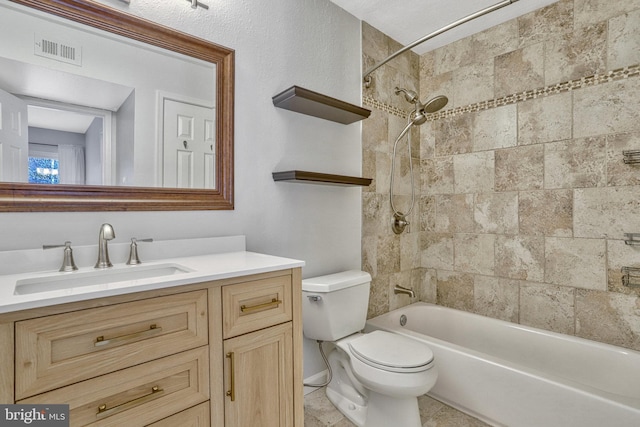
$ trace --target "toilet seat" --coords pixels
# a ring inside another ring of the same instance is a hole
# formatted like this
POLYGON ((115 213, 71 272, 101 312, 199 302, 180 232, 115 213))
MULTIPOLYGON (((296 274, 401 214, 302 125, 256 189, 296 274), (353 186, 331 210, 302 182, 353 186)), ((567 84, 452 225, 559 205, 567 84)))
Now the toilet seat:
POLYGON ((377 330, 363 335, 347 343, 352 355, 360 361, 368 365, 385 371, 403 373, 420 372, 430 369, 433 364, 434 357, 430 348, 425 344, 410 338, 384 331, 377 330))

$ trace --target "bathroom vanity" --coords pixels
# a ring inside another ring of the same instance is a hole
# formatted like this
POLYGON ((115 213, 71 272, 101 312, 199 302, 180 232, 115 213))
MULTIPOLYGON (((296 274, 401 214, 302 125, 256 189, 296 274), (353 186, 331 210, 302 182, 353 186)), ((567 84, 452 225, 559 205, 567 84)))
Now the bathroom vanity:
MULTIPOLYGON (((178 425, 217 426, 303 426, 301 297, 301 261, 241 251, 170 259, 170 263, 184 269, 183 273, 111 283, 16 295, 8 295, 6 283, 20 281, 24 274, 0 276, 0 403, 50 404, 69 403, 71 426, 123 426, 174 426, 178 425)), ((74 272, 58 274, 69 279, 81 276, 74 272)))

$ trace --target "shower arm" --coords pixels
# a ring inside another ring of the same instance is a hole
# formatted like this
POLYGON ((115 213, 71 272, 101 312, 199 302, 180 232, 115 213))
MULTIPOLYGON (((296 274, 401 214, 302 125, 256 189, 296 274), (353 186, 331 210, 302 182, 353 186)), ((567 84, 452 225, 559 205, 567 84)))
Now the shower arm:
POLYGON ((474 19, 502 8, 516 2, 517 0, 504 0, 504 1, 488 7, 465 17, 429 34, 417 40, 402 48, 367 70, 363 75, 363 80, 365 87, 369 87, 371 83, 371 74, 380 67, 405 52, 425 42, 430 39, 458 26, 474 19))

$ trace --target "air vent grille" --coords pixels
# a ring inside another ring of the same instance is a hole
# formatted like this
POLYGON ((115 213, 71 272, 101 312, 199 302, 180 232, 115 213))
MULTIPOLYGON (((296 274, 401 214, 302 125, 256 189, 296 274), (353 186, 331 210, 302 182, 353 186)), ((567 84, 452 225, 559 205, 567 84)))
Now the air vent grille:
POLYGON ((34 49, 35 56, 36 55, 79 66, 82 66, 81 57, 81 47, 77 45, 73 45, 65 42, 59 41, 49 37, 42 37, 35 34, 34 49))

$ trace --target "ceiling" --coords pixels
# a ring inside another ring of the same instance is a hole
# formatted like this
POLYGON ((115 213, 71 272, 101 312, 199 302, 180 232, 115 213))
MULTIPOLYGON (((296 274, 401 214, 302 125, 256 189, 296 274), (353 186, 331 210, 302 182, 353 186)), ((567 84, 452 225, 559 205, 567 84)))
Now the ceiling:
MULTIPOLYGON (((500 2, 499 0, 338 0, 330 0, 335 4, 339 6, 359 19, 364 21, 376 28, 405 46, 460 19, 500 2)), ((513 4, 509 5, 450 30, 423 43, 412 50, 418 54, 422 54, 460 39, 522 15, 557 1, 558 0, 513 0, 513 4)))

